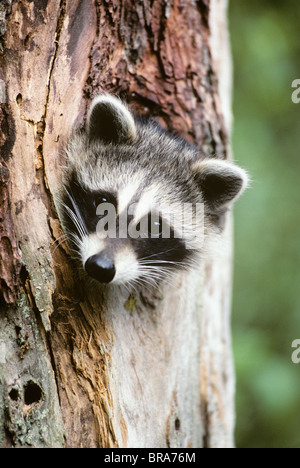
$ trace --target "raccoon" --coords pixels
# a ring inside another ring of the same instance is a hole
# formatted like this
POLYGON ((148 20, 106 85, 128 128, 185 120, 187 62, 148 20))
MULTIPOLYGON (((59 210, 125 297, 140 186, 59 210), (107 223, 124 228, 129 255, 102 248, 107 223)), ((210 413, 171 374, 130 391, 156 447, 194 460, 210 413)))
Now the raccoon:
POLYGON ((169 275, 179 270, 190 269, 199 264, 208 238, 218 231, 225 213, 247 187, 248 177, 246 171, 231 163, 217 159, 204 157, 198 149, 179 137, 171 135, 154 122, 145 121, 133 115, 125 103, 115 96, 101 94, 93 100, 89 109, 85 127, 74 131, 70 136, 67 149, 67 166, 65 170, 60 204, 62 224, 71 249, 86 275, 99 283, 113 285, 130 285, 134 287, 150 283, 157 286, 169 275))

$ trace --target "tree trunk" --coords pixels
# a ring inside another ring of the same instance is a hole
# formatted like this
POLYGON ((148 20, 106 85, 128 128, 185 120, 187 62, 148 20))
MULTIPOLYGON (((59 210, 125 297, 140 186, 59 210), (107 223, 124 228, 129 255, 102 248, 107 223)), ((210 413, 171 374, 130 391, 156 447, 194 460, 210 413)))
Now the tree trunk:
POLYGON ((139 2, 132 0, 48 0, 18 1, 6 0, 0 4, 0 94, 1 100, 0 127, 0 447, 229 447, 233 445, 233 378, 229 320, 231 284, 230 219, 225 230, 226 250, 215 258, 208 258, 198 271, 177 275, 176 287, 166 286, 154 299, 146 294, 94 299, 79 285, 66 245, 56 246, 62 234, 55 207, 55 195, 60 184, 61 166, 65 160, 64 149, 71 127, 83 122, 90 99, 103 90, 125 98, 134 110, 154 117, 164 126, 198 144, 206 153, 229 158, 228 136, 230 129, 230 62, 226 24, 226 0, 150 0, 139 2))

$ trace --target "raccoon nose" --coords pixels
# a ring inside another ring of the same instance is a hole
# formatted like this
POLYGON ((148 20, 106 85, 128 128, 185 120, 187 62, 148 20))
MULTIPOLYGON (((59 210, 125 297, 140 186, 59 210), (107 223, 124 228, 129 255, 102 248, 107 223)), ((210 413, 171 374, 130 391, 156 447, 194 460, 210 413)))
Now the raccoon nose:
POLYGON ((85 269, 88 275, 95 279, 101 283, 110 283, 113 279, 116 273, 115 267, 113 263, 109 260, 105 259, 99 255, 96 255, 89 257, 85 264, 85 269))

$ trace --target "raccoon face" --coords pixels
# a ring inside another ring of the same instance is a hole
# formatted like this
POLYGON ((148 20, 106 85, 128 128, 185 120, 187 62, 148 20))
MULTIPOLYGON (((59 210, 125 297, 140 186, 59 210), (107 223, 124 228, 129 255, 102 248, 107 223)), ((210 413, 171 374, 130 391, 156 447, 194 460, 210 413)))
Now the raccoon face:
POLYGON ((199 262, 208 237, 216 230, 228 208, 247 186, 247 175, 242 169, 230 163, 201 157, 198 150, 183 140, 170 135, 155 124, 137 122, 127 107, 117 98, 107 95, 100 95, 94 99, 88 113, 86 127, 73 133, 70 138, 67 151, 68 163, 64 176, 64 185, 61 200, 61 215, 63 226, 72 250, 88 276, 99 282, 113 285, 149 283, 156 284, 167 275, 177 269, 188 269, 199 262))

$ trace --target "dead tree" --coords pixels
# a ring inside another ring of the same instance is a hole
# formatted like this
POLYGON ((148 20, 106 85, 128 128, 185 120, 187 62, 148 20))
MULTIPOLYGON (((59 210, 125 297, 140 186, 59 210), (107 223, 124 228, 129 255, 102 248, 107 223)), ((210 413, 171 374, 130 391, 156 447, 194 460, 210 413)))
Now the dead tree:
MULTIPOLYGON (((3 0, 0 6, 1 53, 0 58, 0 331, 0 447, 229 447, 233 445, 233 398, 234 388, 230 336, 231 254, 229 247, 215 258, 207 258, 199 276, 194 273, 178 275, 176 289, 166 286, 161 295, 149 298, 147 294, 111 298, 107 306, 100 297, 96 304, 79 284, 66 245, 56 246, 62 234, 55 206, 55 194, 59 186, 65 146, 71 127, 83 123, 90 98, 103 90, 116 94, 127 100, 133 109, 156 118, 160 124, 198 144, 204 152, 224 158, 229 158, 230 106, 230 58, 226 25, 226 0, 143 0, 85 0, 3 0)), ((230 218, 223 235, 230 247, 230 218)))

